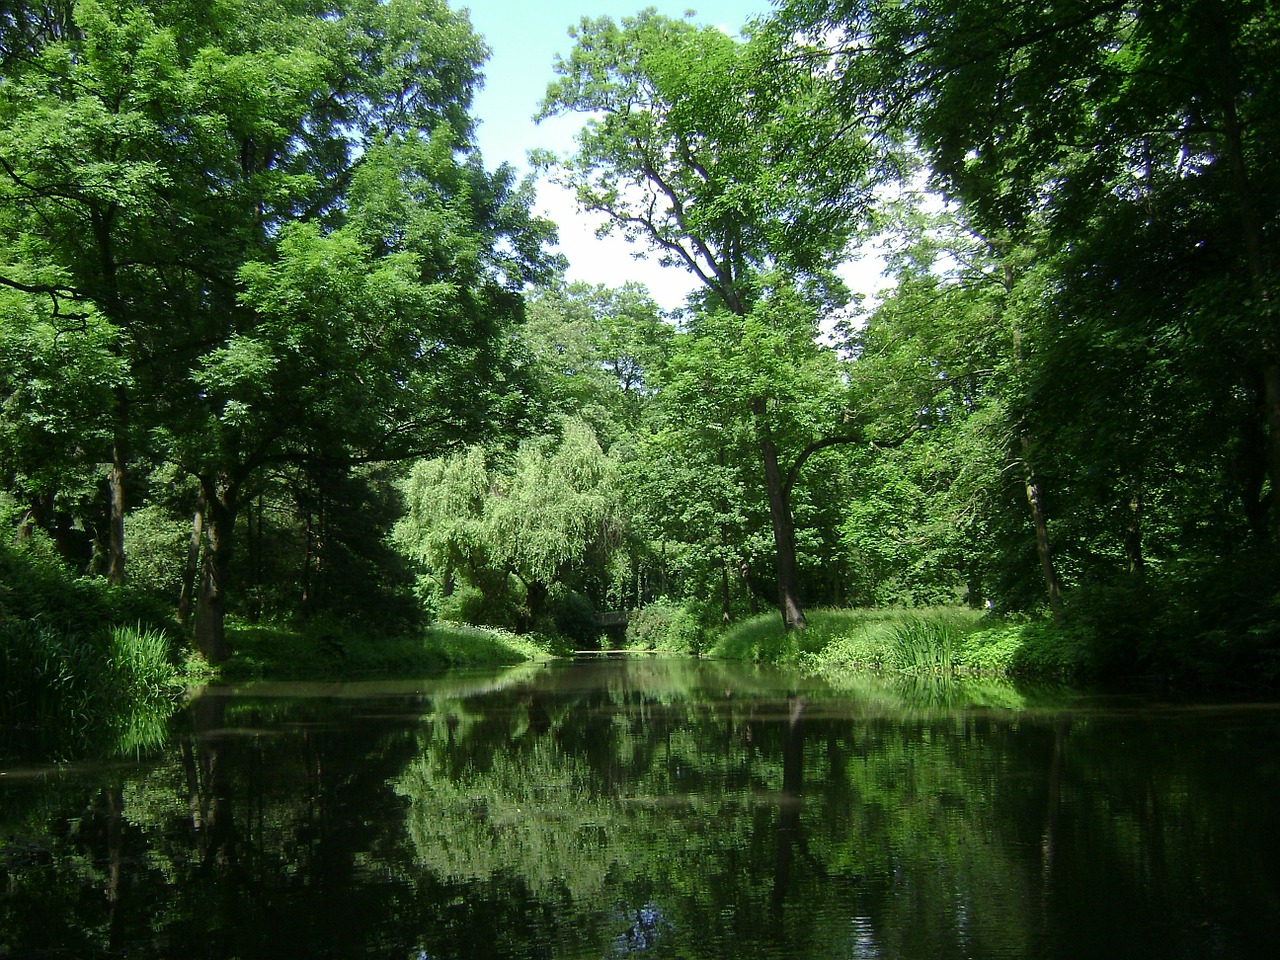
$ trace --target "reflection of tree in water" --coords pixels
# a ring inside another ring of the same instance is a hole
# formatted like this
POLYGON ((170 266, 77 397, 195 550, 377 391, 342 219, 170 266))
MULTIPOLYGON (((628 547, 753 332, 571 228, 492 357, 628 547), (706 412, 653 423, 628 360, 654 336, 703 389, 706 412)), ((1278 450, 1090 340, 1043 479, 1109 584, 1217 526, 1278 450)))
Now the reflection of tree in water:
POLYGON ((528 751, 495 757, 483 772, 471 768, 457 779, 446 775, 442 759, 428 756, 416 759, 395 783, 395 790, 412 801, 406 824, 420 864, 442 881, 488 880, 503 872, 524 878, 534 895, 549 896, 566 887, 575 900, 584 899, 602 890, 609 870, 623 851, 622 823, 611 802, 594 794, 590 772, 579 759, 566 755, 552 743, 539 739, 528 751))
POLYGON ((569 668, 507 686, 414 699, 407 714, 381 723, 382 703, 341 708, 313 701, 212 699, 195 710, 170 756, 129 769, 108 768, 19 793, 8 784, 0 815, 0 955, 269 957, 297 955, 592 957, 617 955, 947 957, 986 955, 1062 956, 1067 939, 1087 953, 1126 954, 1103 937, 1107 931, 1142 929, 1155 954, 1265 956, 1268 952, 1238 931, 1269 929, 1276 918, 1276 843, 1262 827, 1277 785, 1271 738, 1259 737, 1253 717, 1231 724, 1190 712, 1179 722, 1103 714, 938 708, 953 693, 926 691, 926 705, 912 712, 886 706, 901 690, 851 704, 810 688, 791 696, 764 688, 723 699, 723 677, 672 672, 652 663, 642 679, 628 672, 601 686, 569 668), (1223 756, 1247 761, 1240 774, 1224 775, 1223 756))

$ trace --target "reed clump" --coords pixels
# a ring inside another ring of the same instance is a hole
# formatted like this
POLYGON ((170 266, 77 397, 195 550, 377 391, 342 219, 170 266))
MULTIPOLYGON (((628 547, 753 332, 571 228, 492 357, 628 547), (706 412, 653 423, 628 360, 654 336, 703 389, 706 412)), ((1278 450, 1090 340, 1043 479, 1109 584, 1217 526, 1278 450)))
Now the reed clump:
POLYGON ((150 599, 133 590, 109 587, 104 582, 72 577, 54 561, 31 551, 0 545, 0 752, 7 756, 69 756, 91 747, 135 752, 155 740, 162 723, 173 711, 182 688, 177 664, 178 634, 158 617, 152 621, 123 618, 149 609, 150 599))

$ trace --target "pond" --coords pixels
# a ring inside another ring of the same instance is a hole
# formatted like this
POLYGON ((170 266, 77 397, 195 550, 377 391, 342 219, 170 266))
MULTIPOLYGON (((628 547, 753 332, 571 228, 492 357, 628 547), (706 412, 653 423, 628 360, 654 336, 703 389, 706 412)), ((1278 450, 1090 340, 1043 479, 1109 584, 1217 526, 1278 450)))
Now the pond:
POLYGON ((252 685, 208 689, 175 718, 167 744, 143 757, 0 768, 0 957, 172 957, 607 958, 624 956, 722 958, 1272 957, 1280 928, 1280 708, 1273 704, 1168 704, 1133 698, 1019 690, 1011 686, 861 678, 840 685, 781 671, 681 660, 605 658, 393 682, 252 685))

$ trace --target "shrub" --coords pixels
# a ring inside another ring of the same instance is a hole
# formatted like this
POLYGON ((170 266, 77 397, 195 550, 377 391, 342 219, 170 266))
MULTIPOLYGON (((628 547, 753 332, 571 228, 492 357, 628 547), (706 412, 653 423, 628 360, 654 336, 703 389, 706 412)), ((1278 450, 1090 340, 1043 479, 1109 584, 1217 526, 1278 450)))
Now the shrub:
POLYGON ((130 512, 125 518, 125 534, 128 547, 128 577, 132 583, 173 598, 178 596, 186 563, 191 533, 191 518, 175 519, 158 505, 149 505, 130 512))
POLYGON ((489 626, 510 630, 515 628, 520 610, 513 597, 505 593, 499 597, 487 598, 477 587, 461 582, 450 595, 438 597, 435 607, 435 615, 439 620, 483 626, 489 626))
POLYGON ((696 617, 687 607, 660 600, 634 611, 630 616, 626 631, 626 647, 631 650, 694 654, 700 654, 705 646, 705 637, 696 617))
POLYGON ((51 557, 0 544, 0 727, 21 732, 19 749, 28 754, 70 755, 92 744, 111 746, 111 737, 122 737, 135 747, 144 743, 143 728, 155 729, 155 718, 165 718, 172 709, 172 695, 178 683, 167 610, 143 590, 108 587, 103 580, 74 578, 51 557), (153 718, 140 727, 139 710, 153 718))

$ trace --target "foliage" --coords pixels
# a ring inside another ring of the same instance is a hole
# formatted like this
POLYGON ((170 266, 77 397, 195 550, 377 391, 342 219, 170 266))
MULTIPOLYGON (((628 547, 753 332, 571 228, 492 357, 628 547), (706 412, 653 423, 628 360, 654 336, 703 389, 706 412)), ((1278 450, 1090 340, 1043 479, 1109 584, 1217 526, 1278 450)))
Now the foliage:
MULTIPOLYGON (((923 673, 954 670, 1182 683, 1280 679, 1280 337, 1276 317, 1278 101, 1272 75, 1280 23, 1271 5, 1232 0, 1199 3, 790 0, 736 36, 656 13, 582 19, 539 113, 584 118, 572 154, 535 161, 607 225, 702 283, 683 311, 665 317, 644 289, 567 283, 547 248, 555 229, 533 213, 533 183, 482 163, 469 110, 486 51, 465 15, 436 0, 174 4, 95 2, 0 4, 0 516, 25 547, 0 554, 0 621, 44 694, 11 671, 15 705, 72 689, 95 658, 135 664, 106 688, 160 689, 172 604, 195 584, 195 646, 211 662, 228 655, 223 620, 305 623, 306 640, 280 642, 299 672, 445 661, 414 646, 431 616, 593 644, 599 611, 630 611, 633 646, 702 651, 709 627, 725 656, 923 673), (882 230, 893 286, 875 301, 850 300, 837 269, 871 230, 882 230), (785 623, 811 629, 791 638, 750 617, 776 600, 785 623), (938 610, 957 601, 1005 618, 982 620, 938 610), (132 583, 125 591, 69 576, 68 570, 132 583), (408 643, 360 639, 372 623, 408 643)), ((256 647, 245 669, 282 669, 256 647)))
POLYGON ((524 586, 524 626, 536 628, 544 613, 551 584, 600 589, 607 558, 621 538, 620 494, 617 462, 602 451, 593 430, 582 420, 564 420, 558 433, 532 437, 522 442, 508 462, 476 445, 451 457, 416 463, 405 485, 408 513, 395 527, 394 539, 407 556, 420 563, 438 585, 438 607, 468 615, 466 596, 451 602, 455 577, 469 582, 482 596, 475 616, 505 624, 513 576, 524 586))
POLYGON ((178 597, 191 533, 190 518, 176 519, 162 504, 152 503, 129 513, 125 519, 126 538, 129 545, 130 582, 151 592, 174 598, 178 597))
POLYGON ((706 642, 705 633, 696 616, 685 606, 665 600, 657 600, 631 612, 627 625, 625 641, 628 650, 684 654, 701 654, 706 642))
POLYGON ((529 298, 519 337, 532 356, 533 377, 540 388, 540 399, 551 419, 568 417, 581 418, 592 427, 604 448, 633 442, 648 403, 654 394, 669 353, 675 328, 664 320, 658 307, 643 287, 631 282, 617 288, 574 283, 538 288, 529 298))
MULTIPOLYGON (((808 397, 794 388, 810 382, 817 310, 844 304, 848 293, 833 273, 855 235, 869 224, 869 200, 887 165, 860 124, 835 112, 826 71, 813 68, 804 56, 780 56, 768 40, 736 40, 719 31, 664 17, 651 8, 618 23, 606 17, 581 21, 572 53, 556 62, 560 78, 549 86, 539 115, 588 114, 571 158, 539 157, 558 182, 575 189, 580 207, 606 215, 605 231, 616 228, 655 251, 661 264, 687 269, 703 284, 698 322, 740 328, 719 339, 749 361, 718 386, 738 386, 717 397, 749 425, 766 489, 781 617, 791 629, 804 627, 790 496, 793 476, 806 454, 797 453, 794 464, 780 465, 775 432, 786 433, 792 406, 807 407, 808 397)), ((728 558, 721 557, 722 585, 728 558)))
POLYGON ((763 44, 735 40, 719 30, 661 16, 651 9, 621 20, 583 18, 574 35, 578 41, 569 55, 556 62, 560 78, 549 86, 540 113, 544 117, 576 112, 592 116, 579 133, 576 155, 568 159, 541 158, 563 182, 575 188, 583 208, 603 212, 628 238, 652 247, 662 263, 692 271, 729 310, 741 313, 754 297, 755 276, 773 264, 798 274, 830 279, 832 250, 837 257, 864 215, 871 158, 859 131, 840 124, 829 106, 827 87, 799 59, 779 60, 763 44))
POLYGON ((768 617, 756 617, 727 629, 710 649, 713 656, 771 662, 795 662, 817 670, 891 670, 914 674, 965 671, 1009 675, 1019 673, 1058 676, 1061 670, 1043 671, 1044 664, 1016 661, 1012 650, 1002 656, 986 648, 995 644, 995 638, 983 637, 983 633, 999 633, 984 625, 980 612, 958 607, 925 608, 816 609, 804 634, 790 636, 768 617))
POLYGON ((172 626, 163 619, 139 622, 131 616, 154 605, 133 588, 106 587, 103 581, 74 580, 54 561, 0 544, 0 726, 4 752, 19 755, 72 755, 94 748, 128 753, 145 748, 163 736, 163 722, 173 711, 179 686, 172 626))
POLYGON ((420 456, 452 442, 510 430, 523 416, 517 359, 504 332, 516 318, 524 283, 547 277, 557 261, 542 251, 554 228, 530 215, 532 192, 509 168, 487 172, 474 150, 468 108, 485 50, 466 18, 438 0, 343 1, 323 10, 284 2, 250 5, 228 0, 199 8, 128 1, 59 7, 56 28, 19 31, 1 81, 0 284, 7 297, 0 310, 22 321, 0 349, 0 391, 16 400, 3 435, 22 460, 13 481, 23 495, 66 499, 84 453, 69 455, 62 437, 93 403, 103 427, 84 429, 90 462, 110 462, 109 573, 124 576, 122 517, 141 456, 159 450, 202 490, 207 536, 195 634, 204 655, 220 659, 240 507, 273 469, 337 473, 365 464, 420 456), (57 483, 31 475, 33 415, 57 426, 46 445, 57 483), (48 387, 45 369, 61 349, 85 387, 82 400, 48 387), (8 372, 11 351, 29 342, 39 399, 8 372))
POLYGON ((566 641, 575 648, 591 648, 599 645, 601 632, 597 619, 597 609, 588 597, 575 591, 561 590, 553 591, 549 604, 549 613, 553 631, 547 631, 566 641))

